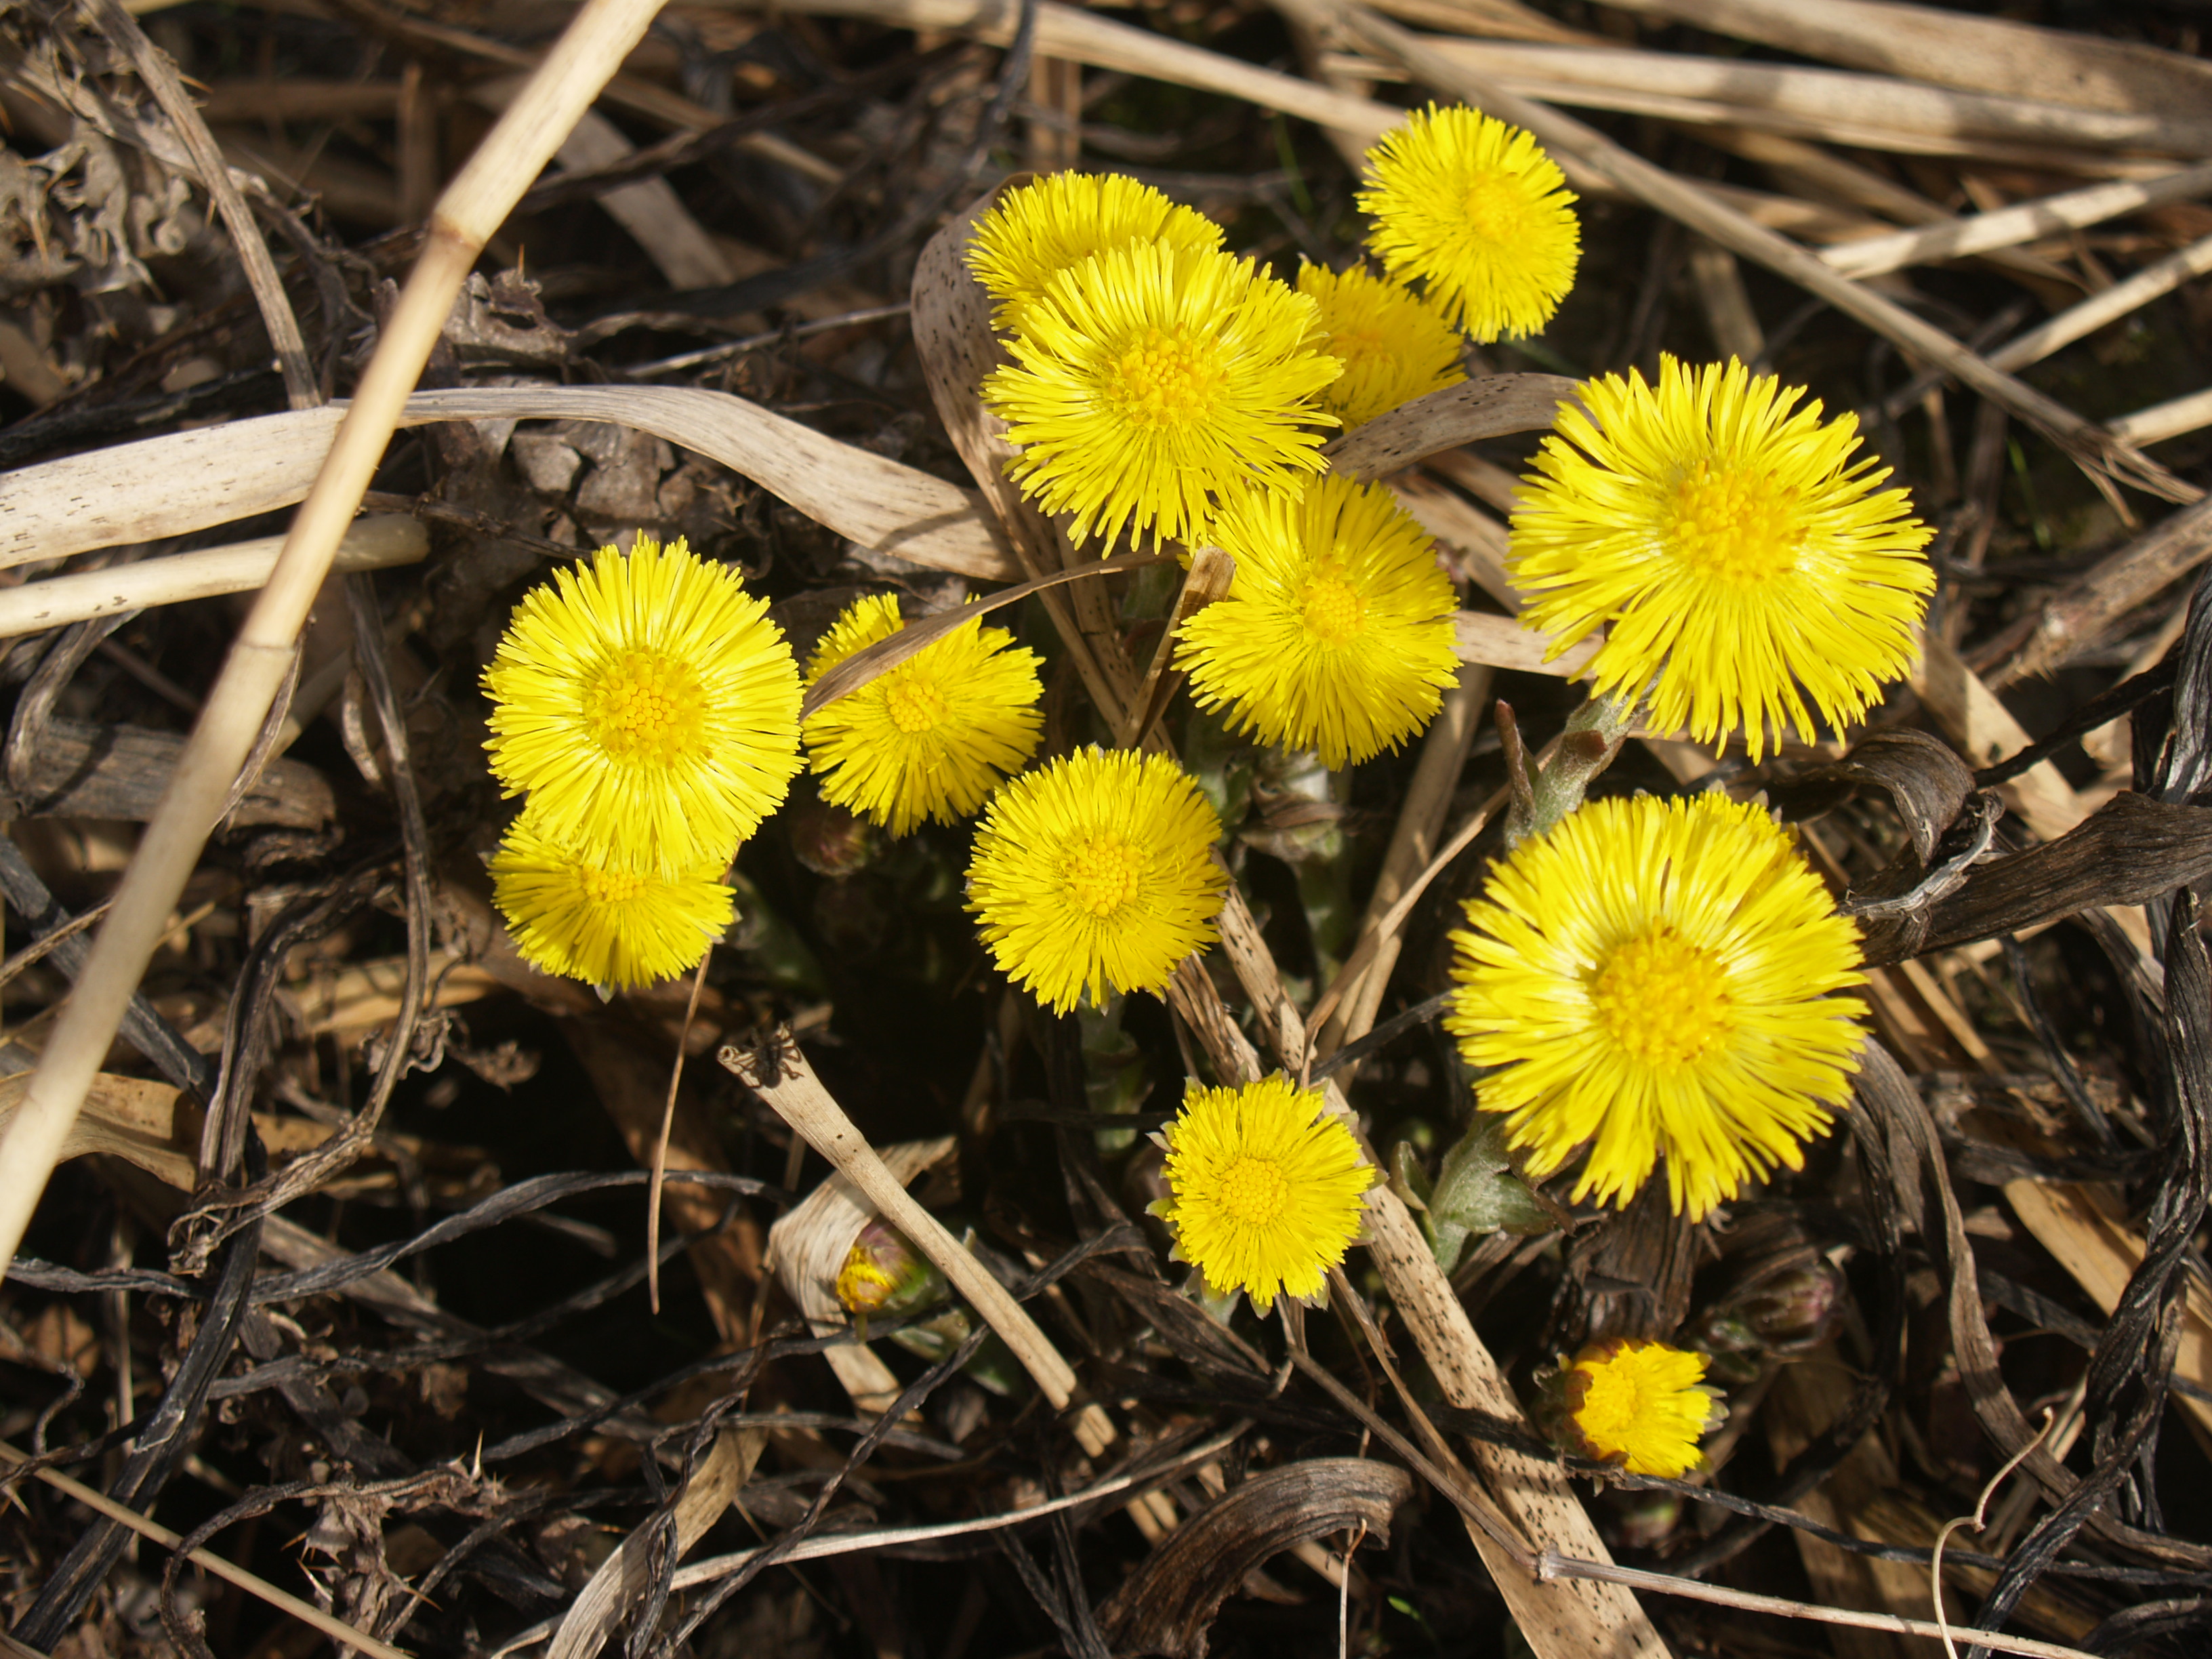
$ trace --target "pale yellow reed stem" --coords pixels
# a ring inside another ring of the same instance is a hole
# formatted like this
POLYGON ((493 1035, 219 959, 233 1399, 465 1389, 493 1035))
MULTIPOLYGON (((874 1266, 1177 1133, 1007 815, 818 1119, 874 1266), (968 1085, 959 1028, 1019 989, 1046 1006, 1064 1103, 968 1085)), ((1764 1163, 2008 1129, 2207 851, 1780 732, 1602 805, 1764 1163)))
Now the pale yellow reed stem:
POLYGON ((429 222, 427 243, 368 366, 318 478, 294 521, 275 568, 240 631, 52 1034, 23 1103, 0 1142, 0 1273, 11 1259, 134 989, 290 666, 296 638, 458 293, 481 249, 647 28, 663 0, 587 0, 543 64, 441 197, 429 222))

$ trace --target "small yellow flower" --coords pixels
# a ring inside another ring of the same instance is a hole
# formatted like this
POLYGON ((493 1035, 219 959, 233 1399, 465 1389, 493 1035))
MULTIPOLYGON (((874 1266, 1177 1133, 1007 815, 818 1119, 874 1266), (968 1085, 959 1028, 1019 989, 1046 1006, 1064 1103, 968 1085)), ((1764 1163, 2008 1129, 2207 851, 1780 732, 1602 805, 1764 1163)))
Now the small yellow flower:
POLYGON ((1589 380, 1544 441, 1511 521, 1508 574, 1529 599, 1522 622, 1555 635, 1557 655, 1603 624, 1610 629, 1590 666, 1600 694, 1650 698, 1651 725, 1687 728, 1702 742, 1741 726, 1754 760, 1786 724, 1808 742, 1816 735, 1807 698, 1836 726, 1859 718, 1912 663, 1915 630, 1936 580, 1923 550, 1931 537, 1901 489, 1875 489, 1891 474, 1873 458, 1850 462, 1860 444, 1855 415, 1820 423, 1821 404, 1734 362, 1692 368, 1664 356, 1656 389, 1636 372, 1589 380))
MULTIPOLYGON (((1021 769, 1036 748, 1042 732, 1036 657, 1001 629, 983 627, 980 618, 946 635, 857 690, 819 709, 806 720, 803 736, 824 799, 882 825, 895 837, 909 834, 925 817, 948 823, 975 812, 1006 775, 1021 769)), ((807 668, 808 685, 849 657, 903 628, 895 596, 861 599, 842 613, 824 635, 807 668)))
POLYGON ((1802 1167, 1802 1139, 1825 1130, 1856 1069, 1863 1006, 1843 988, 1865 981, 1857 934, 1780 827, 1759 808, 1707 793, 1689 799, 1610 799, 1586 804, 1494 867, 1485 896, 1464 905, 1472 930, 1454 933, 1455 994, 1445 1019, 1471 1066, 1493 1069, 1477 1084, 1479 1107, 1508 1115, 1510 1145, 1528 1150, 1528 1172, 1540 1178, 1559 1169, 1586 1142, 1591 1149, 1573 1194, 1626 1206, 1664 1153, 1672 1207, 1696 1219, 1779 1164, 1802 1167))
POLYGON ((1617 1463, 1632 1474, 1679 1480, 1704 1462, 1698 1442, 1725 1419, 1716 1391, 1702 1385, 1708 1357, 1638 1339, 1613 1339, 1583 1348, 1563 1378, 1573 1449, 1595 1461, 1617 1463))
POLYGON ((1429 536, 1397 503, 1388 488, 1330 475, 1310 485, 1297 501, 1251 491, 1223 509, 1210 537, 1237 561, 1231 594, 1196 613, 1182 626, 1177 662, 1191 674, 1194 697, 1205 708, 1231 707, 1233 730, 1255 730, 1265 744, 1317 750, 1325 766, 1337 769, 1396 746, 1432 719, 1456 673, 1454 588, 1437 567, 1429 536))
POLYGON ((1579 257, 1579 228, 1561 171, 1527 132, 1466 106, 1431 107, 1384 136, 1368 153, 1370 186, 1358 196, 1358 205, 1377 221, 1368 243, 1392 276, 1419 281, 1430 298, 1479 343, 1529 334, 1544 326, 1573 284, 1579 257))
POLYGON ((1053 276, 1093 253, 1134 243, 1154 242, 1206 251, 1221 246, 1222 228, 1195 210, 1176 204, 1157 190, 1123 175, 1060 172, 1009 192, 978 220, 966 253, 969 270, 999 303, 992 316, 994 327, 1012 328, 1027 306, 1042 295, 1053 276))
POLYGON ((1189 776, 1165 756, 1091 750, 1060 758, 1012 781, 993 796, 979 828, 969 874, 969 904, 998 967, 1056 1012, 1066 1013, 1086 994, 1095 1006, 1115 992, 1161 989, 1183 958, 1212 943, 1227 875, 1211 854, 1220 830, 1218 817, 1189 776))
POLYGON ((1207 520, 1217 496, 1251 485, 1292 494, 1328 464, 1317 453, 1327 434, 1309 428, 1337 424, 1316 400, 1340 369, 1322 349, 1316 302, 1224 252, 1153 243, 1122 246, 1085 258, 1052 278, 1042 298, 1026 307, 1007 348, 1014 360, 984 380, 982 398, 1021 451, 1008 472, 1049 514, 1072 514, 1071 536, 1079 544, 1098 536, 1109 553, 1122 535, 1184 538, 1207 520))
POLYGON ((1177 1255, 1198 1266, 1213 1295, 1243 1291, 1263 1315, 1279 1291, 1303 1300, 1321 1294, 1327 1270, 1340 1264, 1358 1231, 1361 1198, 1375 1177, 1347 1125, 1325 1110, 1322 1090, 1302 1090, 1278 1073, 1243 1086, 1207 1089, 1191 1079, 1180 1112, 1157 1139, 1167 1152, 1164 1175, 1172 1194, 1150 1206, 1175 1231, 1177 1255))
POLYGON ((1317 301, 1328 353, 1343 363, 1343 374, 1322 393, 1321 404, 1349 430, 1413 398, 1464 381, 1460 362, 1464 342, 1448 319, 1429 302, 1401 284, 1356 266, 1341 272, 1309 263, 1299 271, 1298 290, 1317 301))
POLYGON ((602 864, 648 870, 683 880, 708 862, 720 869, 740 842, 780 804, 798 769, 799 678, 788 645, 733 570, 695 557, 680 539, 664 550, 642 536, 628 556, 607 545, 580 571, 560 570, 522 600, 483 679, 492 701, 490 768, 509 794, 528 790, 532 816, 544 835, 602 864))
POLYGON ((732 892, 722 879, 726 860, 715 856, 676 876, 608 866, 547 835, 534 806, 512 825, 489 863, 496 904, 523 958, 544 973, 577 979, 608 990, 633 988, 669 980, 690 970, 734 919, 732 892))

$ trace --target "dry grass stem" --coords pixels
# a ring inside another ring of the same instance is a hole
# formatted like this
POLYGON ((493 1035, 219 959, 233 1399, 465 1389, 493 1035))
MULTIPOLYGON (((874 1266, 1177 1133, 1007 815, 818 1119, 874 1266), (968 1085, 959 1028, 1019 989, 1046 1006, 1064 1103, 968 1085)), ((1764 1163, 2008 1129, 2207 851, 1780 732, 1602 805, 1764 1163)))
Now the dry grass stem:
POLYGON ((0 1142, 0 1266, 11 1260, 82 1098, 278 690, 293 669, 297 635, 475 255, 659 9, 659 0, 588 0, 532 82, 448 187, 433 219, 428 243, 388 322, 313 487, 206 703, 185 753, 46 1048, 24 1106, 0 1142))

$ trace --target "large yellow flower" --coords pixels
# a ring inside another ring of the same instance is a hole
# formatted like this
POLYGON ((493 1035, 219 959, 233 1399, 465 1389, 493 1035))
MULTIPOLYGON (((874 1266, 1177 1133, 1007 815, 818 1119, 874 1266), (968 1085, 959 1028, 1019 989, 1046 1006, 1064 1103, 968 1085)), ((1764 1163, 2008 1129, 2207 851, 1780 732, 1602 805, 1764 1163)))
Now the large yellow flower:
MULTIPOLYGON (((1001 629, 983 627, 981 619, 951 631, 862 687, 821 708, 805 721, 803 736, 824 799, 880 824, 896 836, 909 834, 925 817, 948 823, 975 812, 996 785, 1026 763, 1042 735, 1037 658, 1001 629)), ((896 597, 878 596, 857 600, 830 627, 808 664, 809 686, 844 659, 903 628, 896 597)))
POLYGON ((1377 222, 1368 243, 1392 276, 1420 282, 1430 298, 1479 343, 1532 333, 1545 325, 1572 285, 1579 258, 1579 228, 1561 171, 1527 132, 1466 106, 1431 107, 1387 134, 1368 152, 1370 185, 1356 200, 1377 222))
POLYGON ((1265 744, 1316 750, 1332 769, 1364 760, 1418 732, 1435 714, 1456 672, 1454 587, 1437 567, 1429 535, 1399 507, 1388 488, 1331 475, 1311 484, 1298 501, 1250 491, 1220 512, 1210 536, 1237 561, 1229 597, 1197 611, 1182 627, 1177 660, 1190 674, 1194 696, 1204 708, 1231 707, 1233 730, 1255 730, 1265 744))
POLYGON ((1222 228, 1194 209, 1176 204, 1161 192, 1124 175, 1060 172, 1006 193, 978 221, 966 254, 969 269, 997 301, 994 325, 1012 328, 1027 306, 1042 296, 1053 276, 1091 254, 1133 243, 1153 242, 1207 251, 1221 246, 1222 228))
POLYGON ((1616 1463, 1632 1474, 1679 1480, 1704 1462, 1698 1442, 1726 1417, 1716 1391, 1703 1385, 1708 1357, 1640 1339, 1614 1339, 1583 1348, 1562 1378, 1571 1449, 1595 1461, 1616 1463))
POLYGON ((702 864, 725 865, 740 841, 780 804, 798 769, 799 684, 789 646, 732 569, 697 559, 679 539, 665 549, 641 536, 629 555, 607 545, 580 571, 561 570, 524 598, 483 679, 495 706, 489 720, 491 769, 510 795, 526 790, 541 833, 595 861, 684 878, 702 864))
POLYGON ((1412 399, 1465 380, 1460 364, 1464 341, 1438 309, 1403 285, 1355 266, 1340 272, 1310 263, 1301 268, 1297 288, 1318 303, 1326 351, 1343 365, 1342 375, 1322 393, 1322 406, 1339 418, 1347 431, 1412 399))
POLYGON ((1316 302, 1224 252, 1153 243, 1122 246, 1085 258, 1052 278, 1043 297, 1025 308, 1008 348, 1015 361, 992 372, 981 386, 985 405, 1008 423, 1007 438, 1022 449, 1009 472, 1048 514, 1072 514, 1071 536, 1079 543, 1100 536, 1109 553, 1122 535, 1185 538, 1207 520, 1217 497, 1250 485, 1295 494, 1308 475, 1326 470, 1317 425, 1336 425, 1316 400, 1340 369, 1322 350, 1316 302))
POLYGON ((1851 463, 1860 442, 1853 414, 1822 424, 1820 403, 1733 362, 1691 368, 1664 356, 1656 389, 1635 372, 1590 380, 1544 441, 1512 519, 1507 569, 1529 599, 1522 622, 1553 635, 1563 652, 1602 624, 1611 630, 1590 665, 1600 694, 1650 697, 1651 723, 1661 729, 1686 726, 1702 742, 1741 726, 1754 760, 1786 724, 1808 742, 1816 735, 1808 699, 1835 726, 1859 718, 1911 664, 1915 630, 1936 580, 1923 550, 1933 532, 1912 516, 1904 490, 1875 489, 1891 475, 1872 458, 1851 463))
POLYGON ((1218 818, 1190 777, 1167 757, 1091 750, 1068 756, 1014 779, 993 795, 978 830, 969 874, 969 907, 1000 969, 1057 1012, 1066 1013, 1087 994, 1095 1006, 1115 992, 1162 989, 1183 958, 1212 943, 1228 876, 1211 854, 1220 830, 1218 818))
POLYGON ((1777 823, 1758 807, 1707 793, 1691 799, 1612 799, 1586 804, 1493 868, 1485 896, 1464 906, 1473 930, 1454 933, 1455 994, 1445 1019, 1470 1065, 1492 1069, 1477 1085, 1480 1108, 1509 1115, 1510 1145, 1528 1149, 1529 1173, 1546 1176, 1589 1146, 1574 1194, 1626 1206, 1664 1153, 1673 1208, 1697 1218, 1778 1164, 1802 1167, 1802 1139, 1825 1130, 1856 1065, 1863 1004, 1839 991, 1864 981, 1857 933, 1777 823))
POLYGON ((1320 1294, 1328 1269, 1340 1263, 1358 1228, 1361 1198, 1375 1178, 1348 1127, 1325 1111, 1322 1091, 1301 1089, 1279 1073, 1243 1086, 1207 1089, 1191 1079, 1180 1112, 1157 1139, 1167 1152, 1164 1174, 1172 1195, 1150 1206, 1174 1229, 1178 1255, 1199 1267, 1214 1295, 1243 1290, 1263 1314, 1279 1291, 1304 1299, 1320 1294))
POLYGON ((714 857, 674 876, 606 866, 546 836, 535 809, 526 809, 489 861, 495 899, 522 958, 545 973, 578 979, 608 990, 631 988, 668 980, 691 969, 734 918, 732 891, 722 880, 726 860, 714 857))

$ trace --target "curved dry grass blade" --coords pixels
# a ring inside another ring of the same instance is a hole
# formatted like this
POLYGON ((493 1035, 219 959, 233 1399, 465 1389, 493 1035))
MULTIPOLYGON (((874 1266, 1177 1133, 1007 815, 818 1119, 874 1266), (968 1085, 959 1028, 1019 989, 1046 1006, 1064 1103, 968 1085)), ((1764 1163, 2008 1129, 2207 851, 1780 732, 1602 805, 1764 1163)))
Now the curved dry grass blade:
POLYGON ((1547 374, 1521 374, 1484 377, 1431 392, 1377 416, 1353 431, 1330 441, 1322 449, 1334 471, 1365 481, 1388 477, 1432 454, 1485 438, 1552 427, 1560 407, 1577 401, 1579 383, 1570 378, 1547 374))
POLYGON ((475 256, 659 9, 660 0, 586 0, 530 85, 451 183, 433 215, 425 249, 402 294, 266 586, 246 619, 204 708, 173 780, 131 861, 76 987, 50 1038, 22 1109, 0 1143, 0 1267, 11 1260, 92 1079, 276 692, 293 665, 297 635, 475 256))
POLYGON ((802 705, 802 720, 830 704, 852 693, 951 632, 1028 596, 1090 577, 1109 575, 1173 560, 1172 554, 1128 556, 1044 576, 999 591, 984 599, 905 623, 897 632, 841 662, 809 688, 802 705))
MULTIPOLYGON (((732 468, 841 535, 874 550, 986 580, 1012 580, 1022 573, 975 495, 931 475, 835 439, 727 393, 653 386, 451 389, 412 394, 397 420, 404 427, 456 419, 581 419, 629 424, 732 468)), ((345 411, 343 405, 184 432, 35 465, 0 477, 0 568, 117 544, 179 535, 293 503, 308 493, 345 411)))

